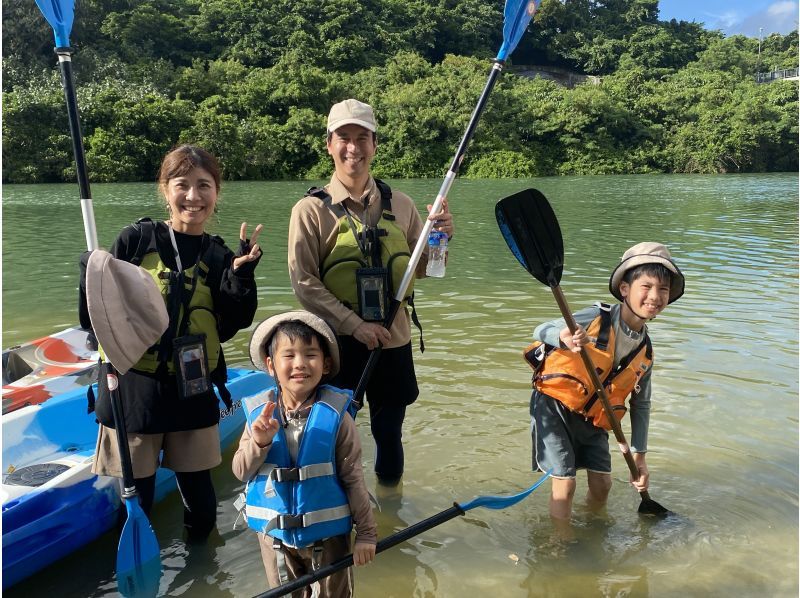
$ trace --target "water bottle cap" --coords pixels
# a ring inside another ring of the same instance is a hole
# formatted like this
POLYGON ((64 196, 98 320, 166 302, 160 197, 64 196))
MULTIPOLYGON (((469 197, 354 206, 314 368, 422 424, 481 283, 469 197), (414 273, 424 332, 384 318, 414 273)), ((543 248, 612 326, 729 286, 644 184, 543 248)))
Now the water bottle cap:
POLYGON ((446 233, 439 231, 432 231, 429 236, 428 243, 429 246, 438 246, 442 244, 442 241, 447 239, 446 233))

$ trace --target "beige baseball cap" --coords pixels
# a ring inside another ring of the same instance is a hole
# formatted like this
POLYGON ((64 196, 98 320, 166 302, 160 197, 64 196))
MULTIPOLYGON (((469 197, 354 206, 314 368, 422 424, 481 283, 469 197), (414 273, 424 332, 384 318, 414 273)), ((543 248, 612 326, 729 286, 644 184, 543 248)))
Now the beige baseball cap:
POLYGON ((376 132, 377 126, 372 107, 368 104, 359 101, 355 99, 348 99, 333 105, 329 113, 327 125, 328 132, 332 132, 345 125, 354 124, 361 126, 372 132, 376 132))
POLYGON ((626 272, 638 266, 651 263, 664 265, 672 274, 669 299, 670 304, 682 296, 684 292, 685 282, 684 276, 673 260, 669 251, 665 245, 655 242, 643 242, 629 248, 623 255, 620 262, 612 273, 609 282, 609 289, 612 295, 619 300, 624 301, 619 288, 626 272))

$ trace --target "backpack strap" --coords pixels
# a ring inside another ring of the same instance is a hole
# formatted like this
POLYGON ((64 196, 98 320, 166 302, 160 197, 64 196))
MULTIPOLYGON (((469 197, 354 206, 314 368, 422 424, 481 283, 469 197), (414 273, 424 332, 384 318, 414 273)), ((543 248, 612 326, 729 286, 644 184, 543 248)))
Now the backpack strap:
POLYGON ((132 225, 135 229, 140 231, 140 236, 136 251, 130 261, 135 265, 140 266, 145 256, 149 253, 158 251, 155 232, 156 224, 151 218, 146 217, 138 220, 132 225))
POLYGON ((375 178, 374 180, 379 190, 381 197, 381 203, 382 211, 384 212, 383 217, 389 220, 395 220, 395 216, 391 213, 392 211, 391 201, 392 197, 392 192, 390 187, 386 183, 379 179, 375 178))
POLYGON ((600 317, 601 319, 600 328, 595 346, 598 350, 607 351, 612 324, 611 311, 611 307, 609 304, 601 303, 596 304, 600 310, 600 317))

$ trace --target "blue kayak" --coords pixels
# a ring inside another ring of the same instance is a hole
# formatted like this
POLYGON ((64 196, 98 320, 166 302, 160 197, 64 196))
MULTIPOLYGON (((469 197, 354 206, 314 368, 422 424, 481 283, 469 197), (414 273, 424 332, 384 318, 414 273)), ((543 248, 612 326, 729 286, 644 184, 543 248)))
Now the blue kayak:
MULTIPOLYGON (((115 526, 121 504, 119 479, 94 475, 91 470, 98 429, 94 414, 87 414, 86 386, 54 396, 39 405, 29 405, 2 416, 2 553, 3 589, 9 587, 92 541, 115 526)), ((233 407, 221 410, 220 431, 222 449, 237 440, 245 421, 241 398, 256 394, 272 384, 272 379, 264 372, 230 367, 227 386, 232 395, 233 407)), ((175 488, 174 473, 159 468, 156 485, 156 502, 175 488)))

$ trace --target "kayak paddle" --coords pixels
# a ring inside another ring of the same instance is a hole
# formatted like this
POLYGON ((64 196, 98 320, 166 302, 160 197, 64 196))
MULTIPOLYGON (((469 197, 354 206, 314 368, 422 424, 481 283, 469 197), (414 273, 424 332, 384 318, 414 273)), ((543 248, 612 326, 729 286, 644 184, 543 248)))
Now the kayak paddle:
MULTIPOLYGON (((128 516, 120 537, 117 556, 117 576, 119 592, 124 596, 156 596, 161 573, 160 551, 157 540, 148 520, 139 503, 134 481, 123 411, 119 396, 117 374, 112 363, 107 378, 123 473, 123 497, 128 516)), ((87 247, 91 251, 99 248, 87 171, 71 62, 72 51, 69 40, 74 18, 74 0, 36 0, 36 3, 53 30, 68 114, 70 131, 76 167, 87 247)), ((98 339, 101 345, 104 339, 98 339)))
MULTIPOLYGON (((551 206, 543 194, 534 189, 527 189, 500 200, 496 205, 495 212, 497 221, 503 237, 514 255, 523 267, 539 281, 550 287, 570 331, 574 334, 577 325, 560 286, 564 260, 564 250, 560 227, 551 206)), ((634 478, 639 479, 639 473, 619 422, 614 415, 604 387, 600 380, 590 357, 586 351, 579 351, 580 356, 595 388, 623 456, 634 478)), ((646 490, 640 492, 641 500, 638 511, 642 514, 664 516, 671 512, 651 498, 646 490)))
POLYGON ((110 363, 107 382, 111 398, 111 404, 123 475, 123 489, 122 496, 127 512, 127 518, 121 533, 118 548, 116 569, 118 588, 121 595, 127 598, 131 597, 142 598, 157 595, 161 574, 160 548, 148 518, 140 506, 133 473, 123 409, 119 395, 117 371, 110 363))
POLYGON ((74 18, 74 0, 35 0, 38 6, 54 32, 56 46, 54 50, 58 57, 63 89, 67 107, 70 131, 76 165, 77 178, 80 192, 84 228, 88 250, 93 250, 99 247, 88 177, 73 76, 71 57, 73 52, 69 40, 74 18))
MULTIPOLYGON (((504 10, 503 41, 485 86, 471 117, 463 137, 458 147, 452 163, 444 179, 431 210, 434 215, 440 211, 465 156, 468 144, 473 136, 479 120, 498 77, 504 68, 506 60, 516 47, 542 0, 506 0, 504 10)), ((387 329, 391 327, 415 272, 434 223, 426 218, 424 227, 418 238, 407 267, 391 303, 384 325, 387 329)), ((354 392, 354 401, 359 409, 363 404, 363 395, 381 352, 381 346, 371 351, 364 371, 354 392)))
MULTIPOLYGON (((470 510, 477 507, 484 507, 497 510, 512 506, 527 497, 549 477, 551 471, 547 471, 535 484, 520 493, 508 497, 494 496, 480 496, 466 504, 453 503, 452 507, 414 524, 379 541, 376 547, 376 554, 386 550, 417 535, 465 513, 470 510)), ((322 568, 258 595, 253 598, 275 598, 305 587, 338 571, 353 565, 353 555, 351 554, 322 568)))

